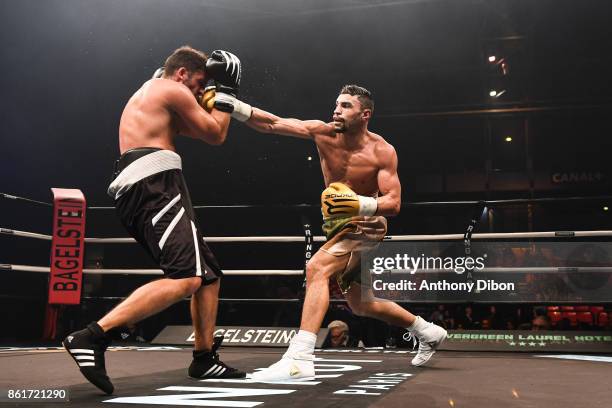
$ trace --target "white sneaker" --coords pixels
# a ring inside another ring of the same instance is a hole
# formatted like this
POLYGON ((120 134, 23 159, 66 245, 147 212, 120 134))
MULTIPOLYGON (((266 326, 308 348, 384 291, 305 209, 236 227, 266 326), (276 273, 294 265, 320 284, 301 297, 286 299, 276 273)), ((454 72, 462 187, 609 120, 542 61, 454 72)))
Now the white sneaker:
POLYGON ((445 329, 427 321, 427 326, 419 331, 418 333, 409 333, 419 339, 419 345, 417 355, 413 358, 411 362, 413 366, 420 366, 428 362, 435 353, 440 344, 446 339, 448 334, 445 329))
POLYGON ((295 379, 314 378, 315 374, 314 365, 314 356, 311 354, 297 354, 289 355, 285 354, 279 361, 264 369, 256 372, 251 375, 251 379, 255 381, 268 382, 293 380, 295 379))

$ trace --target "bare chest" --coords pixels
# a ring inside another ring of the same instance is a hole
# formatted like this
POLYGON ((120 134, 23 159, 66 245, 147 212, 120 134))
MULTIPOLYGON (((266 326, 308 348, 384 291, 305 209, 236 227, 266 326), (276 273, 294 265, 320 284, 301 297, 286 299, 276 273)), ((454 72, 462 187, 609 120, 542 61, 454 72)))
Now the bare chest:
POLYGON ((334 182, 342 182, 348 185, 356 192, 363 195, 375 195, 378 191, 377 175, 380 167, 377 159, 372 149, 367 147, 356 151, 351 151, 334 146, 319 146, 319 152, 321 159, 322 171, 327 184, 334 182))

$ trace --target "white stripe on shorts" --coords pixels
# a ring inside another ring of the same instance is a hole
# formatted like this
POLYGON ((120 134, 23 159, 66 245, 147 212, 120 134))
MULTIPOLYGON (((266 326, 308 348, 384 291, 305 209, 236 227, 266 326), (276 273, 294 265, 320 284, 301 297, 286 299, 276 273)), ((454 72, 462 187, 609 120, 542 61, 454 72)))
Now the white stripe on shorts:
POLYGON ((196 263, 196 276, 201 276, 202 274, 201 267, 201 263, 199 250, 198 239, 195 225, 193 221, 191 221, 191 224, 194 242, 195 249, 196 263))
POLYGON ((176 197, 171 200, 166 206, 159 211, 159 213, 154 216, 152 220, 152 225, 155 226, 155 225, 163 215, 169 211, 171 207, 175 205, 180 199, 181 198, 181 194, 179 193, 176 197))
POLYGON ((159 243, 160 250, 164 248, 163 247, 166 241, 180 219, 183 215, 185 211, 185 210, 182 206, 181 209, 173 219, 164 232, 159 243))

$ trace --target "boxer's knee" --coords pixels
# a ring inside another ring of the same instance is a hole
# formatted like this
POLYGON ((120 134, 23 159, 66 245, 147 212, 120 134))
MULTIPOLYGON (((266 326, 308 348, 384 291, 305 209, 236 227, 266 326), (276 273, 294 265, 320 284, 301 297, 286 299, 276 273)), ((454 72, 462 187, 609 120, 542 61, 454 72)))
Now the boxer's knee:
POLYGON ((317 281, 327 281, 332 277, 343 270, 348 262, 349 256, 337 257, 326 253, 322 251, 318 251, 315 255, 308 263, 306 269, 306 277, 307 283, 317 281))
POLYGON ((365 317, 371 317, 375 315, 376 304, 373 298, 368 291, 362 291, 365 293, 362 293, 361 286, 357 284, 352 284, 347 293, 346 296, 347 303, 353 313, 358 316, 365 317))
POLYGON ((204 282, 200 288, 198 288, 198 293, 214 294, 218 294, 218 293, 220 289, 220 277, 218 277, 218 278, 211 282, 204 282))
POLYGON ((354 314, 361 317, 378 317, 378 305, 376 302, 360 301, 349 301, 348 304, 354 314))
POLYGON ((306 278, 307 282, 312 280, 316 278, 316 277, 320 272, 321 266, 316 257, 313 257, 308 263, 306 266, 306 278))
POLYGON ((363 317, 367 317, 368 314, 367 305, 363 303, 359 300, 351 297, 347 297, 347 303, 351 310, 354 315, 363 317))
POLYGON ((328 281, 331 271, 331 267, 328 263, 323 262, 315 257, 311 259, 307 265, 306 270, 306 279, 308 285, 313 282, 322 281, 328 281))
POLYGON ((180 279, 180 280, 182 284, 182 288, 184 292, 184 296, 189 296, 193 294, 197 291, 199 290, 202 285, 202 279, 199 277, 189 277, 191 278, 186 278, 180 279))

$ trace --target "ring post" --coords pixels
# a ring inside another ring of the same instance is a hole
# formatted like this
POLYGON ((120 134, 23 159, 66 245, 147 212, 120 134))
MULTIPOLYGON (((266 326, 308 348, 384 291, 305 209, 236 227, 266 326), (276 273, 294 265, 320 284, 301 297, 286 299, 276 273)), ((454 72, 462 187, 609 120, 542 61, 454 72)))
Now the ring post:
POLYGON ((55 336, 55 330, 58 314, 59 305, 74 304, 80 304, 81 299, 83 268, 86 209, 86 201, 82 192, 77 189, 71 189, 51 188, 54 198, 53 213, 53 233, 51 246, 48 303, 45 317, 44 338, 51 339, 55 336))

